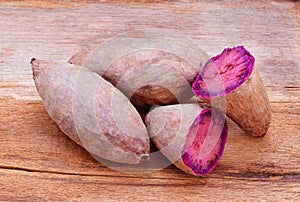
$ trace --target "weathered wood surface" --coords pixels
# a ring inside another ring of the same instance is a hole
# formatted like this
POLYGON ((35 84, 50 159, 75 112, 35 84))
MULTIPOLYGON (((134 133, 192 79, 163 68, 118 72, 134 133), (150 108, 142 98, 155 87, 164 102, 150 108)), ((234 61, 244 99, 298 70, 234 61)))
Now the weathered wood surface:
POLYGON ((0 200, 26 200, 30 201, 51 200, 80 200, 85 201, 112 200, 138 200, 213 201, 228 200, 241 201, 245 200, 254 201, 300 201, 300 43, 300 3, 284 1, 234 2, 202 1, 191 3, 173 1, 164 3, 160 1, 137 3, 130 1, 115 1, 102 3, 75 1, 26 1, 20 2, 0 1, 0 135, 0 200), (76 52, 85 47, 99 43, 125 31, 147 27, 164 28, 177 31, 193 39, 208 53, 212 55, 219 53, 225 47, 244 44, 256 57, 258 66, 270 97, 273 114, 269 133, 263 138, 253 138, 246 135, 231 121, 228 141, 223 157, 214 171, 205 178, 197 178, 183 173, 173 166, 157 172, 142 175, 126 174, 111 170, 92 159, 88 153, 65 136, 47 114, 35 89, 29 62, 32 57, 65 62, 76 52))

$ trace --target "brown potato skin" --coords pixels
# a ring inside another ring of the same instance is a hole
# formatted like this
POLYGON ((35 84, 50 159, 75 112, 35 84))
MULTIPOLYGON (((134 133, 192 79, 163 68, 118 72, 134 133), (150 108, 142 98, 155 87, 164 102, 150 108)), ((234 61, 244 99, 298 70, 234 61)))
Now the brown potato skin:
POLYGON ((233 91, 227 94, 224 99, 223 97, 216 97, 208 99, 203 99, 208 103, 221 110, 226 110, 226 115, 234 121, 243 130, 248 134, 253 136, 258 137, 264 136, 267 132, 271 122, 271 109, 268 97, 260 75, 258 70, 255 65, 253 71, 251 75, 243 84, 233 91))
POLYGON ((77 143, 85 148, 92 154, 111 161, 122 163, 135 164, 139 163, 141 159, 148 155, 150 150, 150 145, 147 131, 140 116, 136 110, 125 96, 111 84, 96 74, 83 67, 66 64, 61 64, 34 59, 31 61, 34 80, 38 91, 50 116, 58 125, 64 133, 77 143), (95 88, 95 95, 84 95, 76 90, 76 82, 78 82, 79 72, 88 78, 91 83, 95 88), (126 122, 127 126, 125 127, 126 131, 119 127, 114 116, 127 117, 131 122, 126 122), (112 108, 112 98, 117 102, 117 107, 121 107, 126 109, 129 114, 115 114, 112 108), (87 97, 91 97, 94 102, 94 106, 89 106, 87 97), (74 104, 82 114, 75 113, 74 104), (82 118, 82 124, 79 123, 82 118))
POLYGON ((195 119, 198 115, 202 108, 198 104, 194 103, 192 104, 184 104, 163 106, 155 108, 147 114, 146 119, 146 124, 148 128, 149 134, 157 148, 173 163, 179 168, 185 172, 190 174, 195 175, 195 174, 189 167, 184 164, 181 157, 184 146, 189 129, 195 119))
MULTIPOLYGON (((107 70, 103 72, 100 70, 95 72, 102 75, 104 79, 105 79, 111 83, 127 95, 135 105, 142 106, 164 105, 184 102, 193 96, 191 85, 196 77, 202 66, 208 57, 204 52, 199 54, 202 56, 199 60, 199 67, 194 67, 186 61, 172 53, 156 50, 142 50, 144 51, 134 52, 124 56, 113 62, 107 70), (134 71, 135 73, 130 75, 130 71, 134 71), (162 67, 159 69, 154 67, 162 67)), ((93 53, 94 49, 88 48, 76 53, 69 61, 69 63, 77 65, 83 65, 84 67, 88 56, 93 53)))

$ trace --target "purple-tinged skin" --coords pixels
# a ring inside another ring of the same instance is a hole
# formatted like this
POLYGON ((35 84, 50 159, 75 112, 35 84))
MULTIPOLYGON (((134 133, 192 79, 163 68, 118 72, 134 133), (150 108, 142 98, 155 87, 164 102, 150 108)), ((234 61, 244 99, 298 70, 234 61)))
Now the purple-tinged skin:
POLYGON ((253 70, 255 61, 254 57, 242 46, 236 46, 238 47, 224 49, 222 53, 212 58, 207 62, 194 82, 192 88, 195 95, 204 98, 210 98, 218 96, 223 96, 228 94, 233 91, 244 83, 250 76, 253 70))
POLYGON ((218 160, 222 157, 227 139, 228 129, 227 123, 225 117, 221 112, 214 110, 208 109, 204 109, 196 118, 190 128, 187 136, 182 155, 182 160, 186 166, 190 168, 194 173, 196 175, 202 176, 209 173, 217 166, 218 160))

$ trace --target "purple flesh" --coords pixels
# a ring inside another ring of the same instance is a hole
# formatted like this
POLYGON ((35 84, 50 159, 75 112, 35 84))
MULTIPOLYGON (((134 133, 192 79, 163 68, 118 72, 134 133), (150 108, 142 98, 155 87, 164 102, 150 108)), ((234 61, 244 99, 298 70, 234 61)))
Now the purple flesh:
POLYGON ((242 46, 236 46, 238 47, 224 49, 222 53, 212 58, 207 62, 198 76, 194 82, 192 88, 195 95, 204 98, 210 98, 218 96, 223 96, 231 92, 244 83, 250 76, 253 70, 255 60, 253 56, 242 46))
POLYGON ((182 157, 183 163, 187 166, 193 171, 195 175, 203 175, 207 174, 215 168, 219 159, 220 159, 222 155, 224 150, 228 132, 228 128, 226 120, 224 115, 220 112, 216 110, 204 109, 196 118, 190 128, 187 136, 183 151, 182 157))

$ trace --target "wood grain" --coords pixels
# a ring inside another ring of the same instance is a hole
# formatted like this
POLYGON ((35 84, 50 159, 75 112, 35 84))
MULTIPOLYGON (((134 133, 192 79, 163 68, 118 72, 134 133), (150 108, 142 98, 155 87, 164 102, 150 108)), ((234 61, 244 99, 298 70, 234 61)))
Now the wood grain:
POLYGON ((242 180, 215 178, 208 178, 204 179, 198 178, 174 179, 160 179, 158 178, 146 179, 142 177, 118 177, 96 176, 67 175, 31 172, 1 169, 0 172, 0 186, 4 186, 7 188, 0 193, 0 197, 4 200, 23 200, 38 201, 45 200, 58 201, 74 199, 75 201, 144 201, 145 199, 153 201, 223 201, 225 197, 230 201, 255 201, 259 199, 261 201, 292 201, 300 197, 299 190, 299 184, 295 179, 283 178, 282 179, 274 178, 268 181, 262 180, 242 180), (9 184, 5 183, 7 181, 11 182, 9 184))
POLYGON ((287 1, 222 1, 199 1, 194 3, 181 1, 101 1, 40 1, 28 0, 20 2, 5 0, 0 2, 0 99, 0 201, 7 201, 25 200, 34 201, 48 200, 89 201, 107 200, 112 201, 126 200, 155 201, 218 201, 222 200, 235 201, 295 201, 300 200, 300 65, 300 3, 287 1), (47 114, 34 86, 29 62, 32 57, 61 62, 65 62, 76 52, 86 47, 94 46, 114 36, 133 29, 150 28, 169 29, 183 34, 192 39, 210 55, 218 54, 223 48, 238 45, 245 45, 254 55, 270 98, 273 115, 270 130, 264 138, 255 138, 247 136, 233 122, 229 123, 230 131, 224 155, 215 170, 205 178, 196 178, 182 172, 172 165, 164 170, 141 175, 122 173, 108 168, 94 160, 88 153, 65 136, 47 114))
MULTIPOLYGON (((75 144, 60 131, 55 123, 50 119, 41 102, 36 102, 18 101, 14 99, 1 99, 0 112, 2 118, 0 121, 0 130, 1 134, 0 147, 5 149, 0 152, 1 166, 5 168, 13 168, 64 173, 73 173, 93 175, 102 174, 104 168, 111 175, 122 175, 122 173, 110 171, 100 164, 93 160, 85 150, 75 144)), ((300 135, 299 137, 300 125, 297 118, 300 116, 300 103, 293 104, 279 103, 272 104, 273 116, 271 127, 268 135, 263 138, 255 138, 248 136, 231 121, 229 123, 229 136, 224 155, 216 169, 210 176, 217 177, 258 178, 268 178, 274 175, 300 175, 300 135), (287 136, 293 136, 293 141, 287 136)), ((169 176, 173 178, 185 176, 185 174, 175 171, 177 176, 169 176)))

